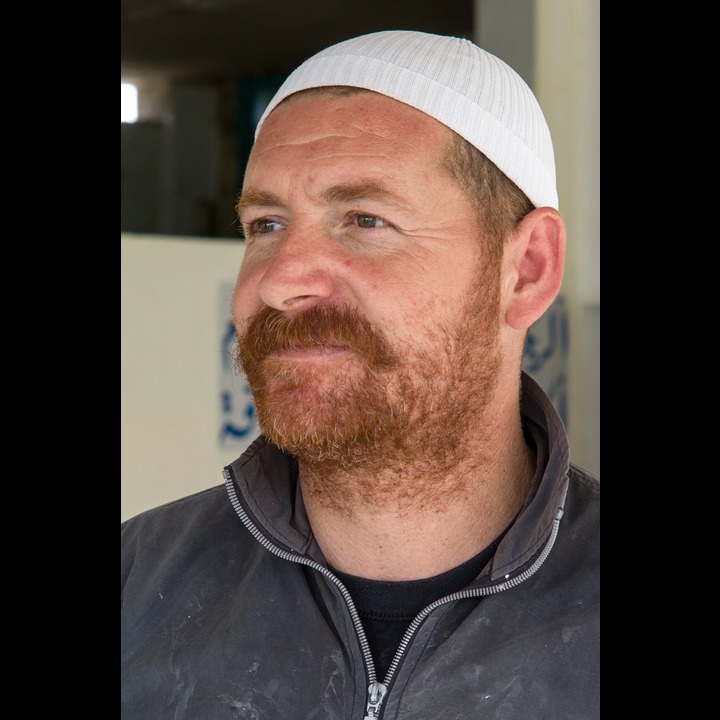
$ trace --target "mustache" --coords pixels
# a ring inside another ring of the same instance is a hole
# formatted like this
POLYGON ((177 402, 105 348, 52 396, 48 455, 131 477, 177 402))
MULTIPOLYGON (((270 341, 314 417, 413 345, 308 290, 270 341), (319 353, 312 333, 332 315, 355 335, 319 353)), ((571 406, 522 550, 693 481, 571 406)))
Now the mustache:
POLYGON ((316 305, 300 313, 290 315, 266 305, 252 317, 245 332, 238 339, 238 350, 242 365, 246 368, 255 366, 271 354, 310 347, 348 347, 357 353, 375 370, 387 369, 397 363, 397 358, 384 336, 357 310, 348 306, 316 305))

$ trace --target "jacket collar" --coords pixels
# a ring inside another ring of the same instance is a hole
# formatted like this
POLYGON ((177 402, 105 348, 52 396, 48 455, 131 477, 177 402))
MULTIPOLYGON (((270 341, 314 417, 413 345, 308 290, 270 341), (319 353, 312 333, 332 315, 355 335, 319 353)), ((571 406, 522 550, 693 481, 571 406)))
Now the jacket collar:
MULTIPOLYGON (((500 543, 490 566, 490 582, 497 581, 522 571, 539 553, 549 538, 557 512, 563 505, 568 486, 569 454, 567 435, 561 419, 546 394, 530 376, 523 371, 521 409, 527 438, 536 446, 537 469, 526 501, 512 526, 500 543)), ((283 549, 306 556, 325 565, 325 559, 314 538, 305 510, 299 486, 297 460, 284 453, 261 434, 229 468, 239 500, 257 528, 269 540, 283 549)))

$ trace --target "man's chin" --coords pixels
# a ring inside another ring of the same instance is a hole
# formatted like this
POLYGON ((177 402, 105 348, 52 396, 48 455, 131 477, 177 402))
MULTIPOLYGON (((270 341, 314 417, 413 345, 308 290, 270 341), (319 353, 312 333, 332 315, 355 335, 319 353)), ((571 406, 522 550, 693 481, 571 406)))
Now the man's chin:
POLYGON ((356 466, 361 458, 366 458, 368 447, 376 448, 377 434, 385 421, 378 417, 377 408, 373 412, 359 401, 356 393, 338 378, 324 377, 320 383, 296 383, 291 386, 269 387, 255 399, 260 426, 266 436, 283 450, 308 462, 347 467, 356 466))
POLYGON ((362 448, 363 443, 358 443, 358 427, 339 427, 336 417, 323 416, 316 412, 311 412, 302 417, 282 415, 276 415, 270 420, 259 417, 264 435, 285 452, 313 465, 322 465, 347 468, 357 464, 358 457, 367 455, 362 448))
POLYGON ((301 463, 306 464, 326 473, 330 473, 340 470, 345 470, 365 468, 371 459, 373 465, 378 463, 379 456, 376 447, 356 441, 347 442, 336 434, 329 436, 321 432, 310 435, 299 436, 295 435, 278 433, 276 428, 273 433, 265 433, 270 440, 286 453, 299 459, 301 463))

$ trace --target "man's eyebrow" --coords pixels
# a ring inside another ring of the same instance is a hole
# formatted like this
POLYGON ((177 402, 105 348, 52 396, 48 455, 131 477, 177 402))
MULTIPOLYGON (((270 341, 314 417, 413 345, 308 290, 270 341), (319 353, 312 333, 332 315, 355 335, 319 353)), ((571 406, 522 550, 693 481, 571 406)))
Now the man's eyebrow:
MULTIPOLYGON (((326 203, 339 202, 350 203, 360 200, 366 200, 391 201, 400 205, 407 204, 394 193, 390 191, 383 185, 376 181, 371 180, 339 184, 322 191, 321 198, 326 203)), ((245 210, 250 207, 280 207, 284 206, 283 200, 273 192, 253 188, 249 188, 243 191, 236 205, 236 211, 240 219, 245 210)))
POLYGON ((279 196, 272 192, 253 189, 253 187, 243 191, 236 205, 236 211, 239 217, 242 217, 243 211, 252 206, 268 207, 269 206, 282 206, 283 204, 279 196))
POLYGON ((370 200, 388 200, 392 199, 397 200, 397 196, 380 183, 375 181, 359 181, 361 182, 341 184, 334 186, 324 191, 321 196, 324 201, 329 202, 343 202, 347 203, 365 199, 370 200))

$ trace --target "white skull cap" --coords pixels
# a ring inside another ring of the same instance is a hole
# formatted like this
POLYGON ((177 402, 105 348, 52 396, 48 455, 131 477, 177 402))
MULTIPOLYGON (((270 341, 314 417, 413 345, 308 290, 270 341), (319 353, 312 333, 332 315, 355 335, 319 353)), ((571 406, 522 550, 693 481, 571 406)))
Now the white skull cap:
POLYGON ((503 61, 466 39, 406 30, 393 30, 372 33, 342 41, 319 52, 305 61, 287 77, 261 116, 255 131, 256 137, 266 117, 286 97, 304 89, 328 86, 353 86, 378 92, 418 109, 447 126, 485 154, 524 192, 536 207, 549 206, 558 209, 554 156, 550 132, 536 97, 522 78, 503 61))

